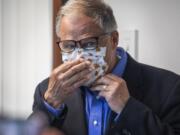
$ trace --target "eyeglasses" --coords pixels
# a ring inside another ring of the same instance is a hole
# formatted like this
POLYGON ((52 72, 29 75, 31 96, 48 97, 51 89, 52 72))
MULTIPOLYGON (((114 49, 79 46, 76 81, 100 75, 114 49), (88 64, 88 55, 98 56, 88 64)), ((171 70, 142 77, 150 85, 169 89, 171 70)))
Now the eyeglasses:
POLYGON ((87 50, 93 50, 97 48, 98 46, 98 42, 100 37, 108 35, 111 35, 111 33, 106 33, 99 36, 95 37, 89 37, 84 39, 78 40, 80 41, 70 40, 62 40, 57 42, 57 43, 60 48, 62 52, 66 53, 70 53, 74 51, 77 47, 80 48, 81 48, 86 51, 87 50))

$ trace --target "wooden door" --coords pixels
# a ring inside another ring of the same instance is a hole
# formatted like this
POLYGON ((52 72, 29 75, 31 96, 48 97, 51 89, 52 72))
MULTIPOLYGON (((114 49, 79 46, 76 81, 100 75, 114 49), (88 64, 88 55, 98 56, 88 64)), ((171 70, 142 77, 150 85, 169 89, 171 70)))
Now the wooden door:
POLYGON ((55 31, 56 17, 57 13, 60 8, 67 0, 53 0, 53 69, 61 64, 62 62, 60 51, 60 50, 56 43, 57 39, 56 33, 55 31))

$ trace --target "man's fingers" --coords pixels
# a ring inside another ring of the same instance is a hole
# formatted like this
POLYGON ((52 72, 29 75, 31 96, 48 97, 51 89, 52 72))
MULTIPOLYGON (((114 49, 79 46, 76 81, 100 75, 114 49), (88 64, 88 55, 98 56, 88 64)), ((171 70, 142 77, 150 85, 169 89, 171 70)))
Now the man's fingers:
POLYGON ((57 75, 57 74, 66 72, 66 71, 75 65, 79 64, 83 61, 81 59, 77 59, 79 60, 69 61, 59 66, 55 69, 54 69, 53 73, 57 75))
MULTIPOLYGON (((81 85, 82 87, 82 83, 83 84, 89 79, 87 78, 81 78, 83 79, 79 79, 78 81, 73 84, 69 86, 64 86, 67 88, 62 90, 64 91, 57 91, 61 93, 60 94, 64 93, 62 94, 67 95, 68 95, 77 90, 77 87, 78 89, 81 85)), ((61 85, 60 83, 59 85, 61 85)))
POLYGON ((100 97, 104 97, 106 100, 106 92, 102 91, 101 92, 100 91, 98 95, 99 99, 100 97))
POLYGON ((99 85, 107 85, 111 84, 112 80, 108 78, 106 76, 99 78, 94 84, 94 86, 99 85))
POLYGON ((108 86, 106 85, 97 85, 90 88, 92 89, 90 90, 95 91, 108 91, 108 86))
POLYGON ((90 72, 90 65, 91 63, 86 61, 86 62, 81 63, 72 67, 70 67, 72 68, 68 70, 68 71, 64 73, 63 78, 65 79, 70 78, 75 74, 85 69, 89 69, 90 72))
POLYGON ((121 79, 121 78, 112 74, 107 74, 106 77, 108 77, 108 78, 113 80, 117 80, 121 79))
POLYGON ((77 82, 72 85, 73 88, 78 88, 84 84, 84 83, 88 81, 89 78, 85 78, 81 79, 81 80, 77 82))
POLYGON ((81 71, 73 76, 69 79, 64 82, 64 86, 69 86, 75 83, 76 82, 77 82, 86 76, 90 75, 91 70, 90 72, 89 69, 84 69, 86 70, 81 71))

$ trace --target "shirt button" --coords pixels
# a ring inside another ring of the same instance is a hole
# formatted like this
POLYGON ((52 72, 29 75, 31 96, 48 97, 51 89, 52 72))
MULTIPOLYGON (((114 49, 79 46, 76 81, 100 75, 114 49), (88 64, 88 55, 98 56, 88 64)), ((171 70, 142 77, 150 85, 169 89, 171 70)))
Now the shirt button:
POLYGON ((96 120, 94 120, 93 123, 94 126, 97 126, 98 125, 98 121, 96 120))

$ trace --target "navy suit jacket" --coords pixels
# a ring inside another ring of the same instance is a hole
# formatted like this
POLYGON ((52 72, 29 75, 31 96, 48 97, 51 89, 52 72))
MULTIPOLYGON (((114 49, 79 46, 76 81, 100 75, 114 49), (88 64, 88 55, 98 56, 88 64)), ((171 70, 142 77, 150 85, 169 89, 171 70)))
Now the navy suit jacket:
MULTIPOLYGON (((123 78, 126 82, 131 96, 127 104, 121 113, 119 121, 118 120, 115 124, 112 120, 114 116, 112 112, 110 119, 108 123, 108 130, 107 135, 180 135, 180 76, 168 71, 139 63, 134 60, 128 55, 128 59, 126 68, 124 73, 123 78)), ((69 96, 65 102, 66 106, 61 116, 55 117, 48 111, 44 105, 43 100, 43 96, 48 86, 48 79, 46 79, 37 86, 34 97, 33 112, 30 118, 34 115, 39 111, 42 111, 47 117, 47 121, 50 125, 58 128, 64 131, 68 135, 87 135, 87 125, 85 115, 85 108, 84 97, 83 93, 80 89, 76 92, 69 96)))

